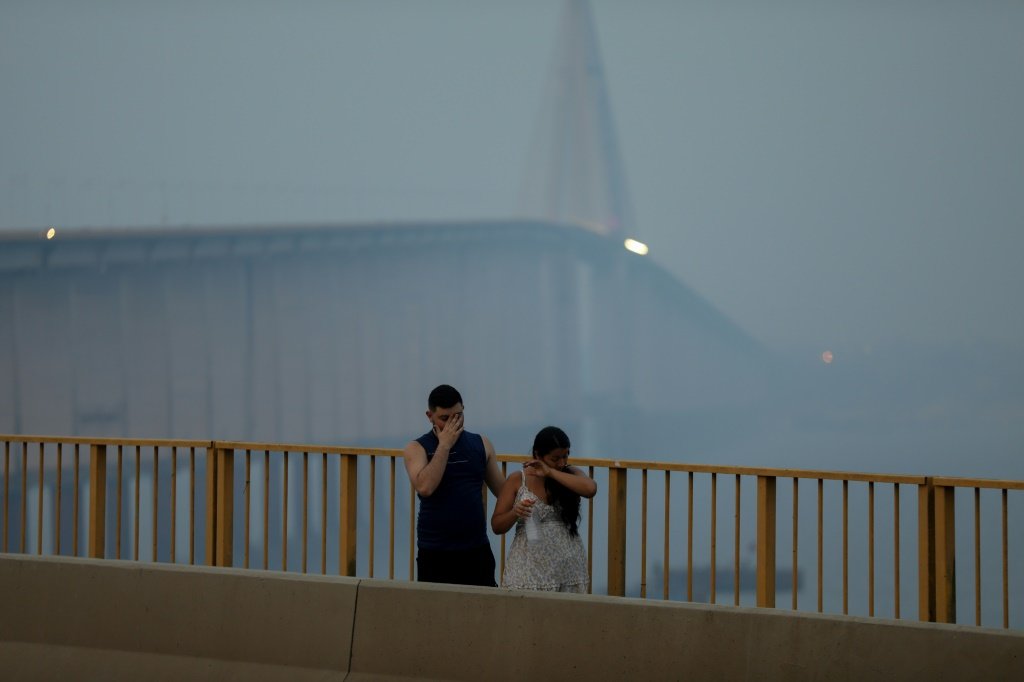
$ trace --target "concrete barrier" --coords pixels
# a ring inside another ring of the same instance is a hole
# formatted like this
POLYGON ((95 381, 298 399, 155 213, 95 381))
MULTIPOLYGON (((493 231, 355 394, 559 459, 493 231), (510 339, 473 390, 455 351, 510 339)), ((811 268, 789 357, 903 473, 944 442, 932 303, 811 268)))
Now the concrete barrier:
POLYGON ((276 679, 343 680, 347 674, 358 580, 231 569, 197 568, 117 561, 0 555, 0 679, 276 679))
POLYGON ((345 680, 352 682, 411 679, 461 680, 684 679, 709 680, 1020 679, 1024 666, 1024 633, 970 627, 793 613, 789 611, 708 606, 604 597, 505 592, 500 590, 225 569, 189 568, 155 564, 0 555, 0 679, 148 679, 345 680))
POLYGON ((1024 634, 961 626, 897 622, 891 620, 799 614, 790 611, 672 603, 607 597, 504 592, 483 588, 464 588, 364 581, 360 586, 349 681, 378 679, 355 673, 455 680, 687 680, 935 680, 1024 680, 1024 634))

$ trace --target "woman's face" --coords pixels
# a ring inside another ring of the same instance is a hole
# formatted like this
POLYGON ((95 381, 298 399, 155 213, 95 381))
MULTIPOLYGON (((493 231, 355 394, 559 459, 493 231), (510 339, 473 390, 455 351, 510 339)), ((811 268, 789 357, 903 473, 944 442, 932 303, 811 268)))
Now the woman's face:
POLYGON ((548 467, 559 470, 563 470, 568 466, 569 448, 556 448, 539 457, 548 467))

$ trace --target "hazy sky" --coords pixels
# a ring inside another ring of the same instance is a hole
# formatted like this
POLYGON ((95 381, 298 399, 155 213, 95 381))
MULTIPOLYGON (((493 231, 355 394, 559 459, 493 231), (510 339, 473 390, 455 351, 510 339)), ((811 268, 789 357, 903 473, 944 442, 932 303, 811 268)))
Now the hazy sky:
MULTIPOLYGON (((1024 289, 1024 39, 1024 3, 1006 2, 697 2, 596 0, 592 3, 637 227, 657 260, 773 348, 835 349, 838 358, 889 344, 994 342, 1024 348, 1024 319, 1018 299, 1024 289)), ((553 0, 433 0, 152 2, 1 0, 0 16, 0 227, 245 223, 286 221, 504 217, 524 212, 517 203, 554 49, 561 3, 553 0)))

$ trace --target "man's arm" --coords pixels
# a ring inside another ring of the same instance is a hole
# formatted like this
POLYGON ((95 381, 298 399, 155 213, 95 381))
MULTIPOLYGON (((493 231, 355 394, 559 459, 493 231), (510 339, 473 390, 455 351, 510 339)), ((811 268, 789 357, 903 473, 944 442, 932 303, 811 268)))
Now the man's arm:
MULTIPOLYGON (((439 484, 441 479, 440 473, 443 473, 443 467, 439 467, 439 457, 437 452, 429 463, 424 449, 417 441, 411 441, 405 447, 403 454, 405 467, 411 483, 416 492, 423 496, 430 496, 439 484)), ((442 458, 447 461, 447 453, 442 458)))
POLYGON ((499 496, 505 481, 500 469, 493 446, 487 437, 481 436, 483 442, 486 456, 485 483, 495 497, 499 496))
POLYGON ((405 447, 403 455, 406 470, 413 488, 423 497, 429 497, 439 485, 444 474, 451 448, 457 440, 462 431, 462 415, 454 415, 446 424, 443 430, 438 434, 439 442, 433 457, 428 462, 425 450, 418 442, 412 441, 405 447))

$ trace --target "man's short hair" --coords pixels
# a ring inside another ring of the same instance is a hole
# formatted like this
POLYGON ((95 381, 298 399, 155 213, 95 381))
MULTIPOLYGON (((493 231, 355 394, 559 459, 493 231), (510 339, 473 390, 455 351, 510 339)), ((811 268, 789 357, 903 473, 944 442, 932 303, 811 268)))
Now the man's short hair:
POLYGON ((431 391, 428 397, 428 408, 431 412, 438 408, 450 408, 463 402, 460 393, 453 387, 449 385, 439 385, 431 391))

